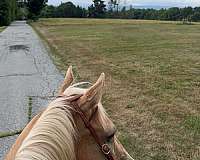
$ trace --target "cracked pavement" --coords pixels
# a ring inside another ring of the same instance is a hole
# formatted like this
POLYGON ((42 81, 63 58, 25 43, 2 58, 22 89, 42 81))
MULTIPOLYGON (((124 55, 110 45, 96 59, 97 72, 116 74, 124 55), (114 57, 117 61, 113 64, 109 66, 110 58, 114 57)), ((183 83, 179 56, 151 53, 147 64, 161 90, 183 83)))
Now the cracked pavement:
MULTIPOLYGON (((33 115, 37 114, 42 108, 46 107, 49 101, 53 98, 60 83, 63 77, 56 68, 52 62, 45 47, 40 39, 33 29, 23 21, 16 21, 4 30, 0 35, 0 132, 6 132, 21 129, 27 124, 28 120, 28 105, 29 97, 32 97, 32 111, 33 115)), ((0 138, 0 160, 2 160, 6 153, 14 142, 18 136, 11 136, 13 137, 0 138)))

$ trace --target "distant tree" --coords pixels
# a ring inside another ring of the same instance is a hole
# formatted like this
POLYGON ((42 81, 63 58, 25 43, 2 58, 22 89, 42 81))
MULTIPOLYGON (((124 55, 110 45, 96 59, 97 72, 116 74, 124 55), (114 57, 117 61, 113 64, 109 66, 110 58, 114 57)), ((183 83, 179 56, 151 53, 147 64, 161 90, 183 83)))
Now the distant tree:
POLYGON ((45 6, 48 1, 49 0, 28 0, 27 5, 27 6, 29 13, 28 18, 33 19, 31 20, 36 20, 38 19, 40 14, 42 10, 45 6))
POLYGON ((94 4, 92 4, 92 5, 88 7, 88 17, 92 18, 96 18, 97 13, 96 13, 94 4))
POLYGON ((87 10, 79 6, 75 6, 72 2, 67 2, 65 3, 61 3, 59 6, 55 7, 57 6, 48 5, 44 8, 43 9, 41 13, 41 17, 50 18, 60 17, 61 18, 68 18, 72 17, 79 18, 87 17, 87 10))
POLYGON ((27 19, 28 13, 27 8, 25 7, 18 7, 16 17, 17 20, 23 20, 27 19))
POLYGON ((108 3, 108 10, 113 11, 114 11, 114 10, 118 12, 119 10, 119 6, 120 0, 109 0, 108 3))
POLYGON ((11 20, 10 18, 11 18, 9 14, 9 1, 7 0, 1 0, 0 3, 0 26, 7 25, 9 25, 11 20))
POLYGON ((113 12, 114 8, 113 0, 109 0, 108 3, 108 12, 113 12))
POLYGON ((120 0, 112 0, 113 2, 114 8, 116 9, 117 13, 119 12, 119 8, 120 0))
POLYGON ((124 6, 121 10, 119 18, 120 17, 121 18, 126 17, 126 7, 124 6))
POLYGON ((15 19, 16 13, 16 0, 0 0, 0 26, 7 25, 8 25, 15 19))
POLYGON ((16 19, 19 20, 23 20, 27 19, 28 15, 27 4, 27 0, 17 0, 17 8, 16 19))
POLYGON ((177 20, 181 20, 182 18, 180 9, 177 7, 171 7, 173 8, 169 8, 166 12, 167 15, 166 20, 170 20, 174 21, 177 20))
POLYGON ((193 8, 191 7, 184 7, 186 8, 182 8, 181 11, 182 18, 187 19, 193 14, 193 8))
POLYGON ((107 13, 108 17, 113 18, 123 18, 122 14, 124 13, 125 18, 126 17, 125 10, 126 10, 126 6, 123 7, 123 5, 120 11, 120 6, 119 8, 121 0, 109 0, 108 3, 108 8, 107 6, 108 10, 107 13))
POLYGON ((192 21, 200 21, 200 7, 195 7, 194 10, 194 12, 192 16, 191 17, 192 21))
POLYGON ((65 2, 67 3, 63 3, 57 7, 56 12, 57 17, 67 17, 65 18, 71 17, 75 17, 76 13, 76 6, 71 2, 65 2))
POLYGON ((93 3, 89 8, 88 6, 89 17, 98 18, 103 18, 105 17, 106 9, 106 4, 105 6, 104 1, 100 0, 93 0, 94 5, 93 3))
POLYGON ((76 13, 75 17, 82 18, 87 17, 87 10, 86 9, 79 6, 77 6, 76 9, 76 13))
POLYGON ((55 18, 56 16, 56 7, 52 5, 48 5, 46 6, 45 6, 41 12, 41 17, 50 18, 55 18))
POLYGON ((80 7, 81 6, 76 6, 71 2, 65 2, 67 3, 63 3, 57 7, 56 12, 57 17, 64 17, 68 18, 71 17, 75 17, 79 18, 86 17, 86 10, 80 7))
POLYGON ((200 7, 196 7, 192 10, 194 10, 194 12, 200 12, 200 7))
POLYGON ((156 19, 159 20, 167 20, 167 10, 163 8, 157 11, 157 15, 156 19))
POLYGON ((192 15, 191 16, 191 20, 195 22, 196 22, 200 21, 200 12, 196 12, 192 15))
POLYGON ((144 13, 144 15, 143 13, 144 19, 150 20, 157 19, 157 11, 153 9, 148 9, 144 10, 144 9, 140 11, 144 13))

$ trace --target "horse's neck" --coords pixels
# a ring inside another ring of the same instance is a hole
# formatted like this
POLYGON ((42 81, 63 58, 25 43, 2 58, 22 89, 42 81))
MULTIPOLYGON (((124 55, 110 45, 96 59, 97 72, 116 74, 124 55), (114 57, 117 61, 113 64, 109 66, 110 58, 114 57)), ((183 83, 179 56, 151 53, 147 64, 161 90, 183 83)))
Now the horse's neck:
POLYGON ((35 124, 38 120, 42 114, 44 112, 42 112, 40 113, 34 117, 31 121, 24 129, 17 139, 15 143, 11 148, 5 159, 6 160, 14 160, 17 152, 20 147, 22 144, 24 140, 28 135, 35 124))

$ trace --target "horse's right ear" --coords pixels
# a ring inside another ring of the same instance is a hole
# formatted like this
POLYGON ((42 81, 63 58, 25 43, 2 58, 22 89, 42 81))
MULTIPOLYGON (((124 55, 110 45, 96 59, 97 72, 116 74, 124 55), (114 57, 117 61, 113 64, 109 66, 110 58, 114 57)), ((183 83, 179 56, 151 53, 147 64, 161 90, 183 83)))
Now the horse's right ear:
POLYGON ((63 94, 66 89, 71 85, 74 79, 72 68, 72 66, 69 66, 69 67, 66 74, 65 78, 62 84, 58 93, 59 95, 63 94))
POLYGON ((90 109, 92 107, 96 107, 96 103, 97 105, 100 101, 102 97, 104 85, 105 83, 105 75, 103 72, 101 75, 94 85, 89 88, 83 95, 84 96, 80 97, 79 102, 78 100, 79 105, 83 107, 83 111, 86 107, 86 109, 90 109))

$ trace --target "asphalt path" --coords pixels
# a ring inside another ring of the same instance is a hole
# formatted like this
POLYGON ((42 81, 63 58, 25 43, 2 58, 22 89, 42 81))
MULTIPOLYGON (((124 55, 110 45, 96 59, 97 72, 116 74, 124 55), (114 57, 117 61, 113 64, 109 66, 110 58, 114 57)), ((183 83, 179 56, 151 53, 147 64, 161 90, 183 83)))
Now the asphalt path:
MULTIPOLYGON (((28 111, 31 106, 32 108, 32 116, 35 115, 38 111, 47 106, 48 102, 54 97, 59 84, 62 78, 62 76, 56 68, 52 62, 47 50, 38 36, 32 28, 24 21, 16 21, 4 30, 0 35, 0 133, 10 132, 21 129, 27 124, 28 120, 28 111)), ((2 160, 8 150, 16 139, 17 135, 9 137, 0 138, 0 160, 2 160)))

